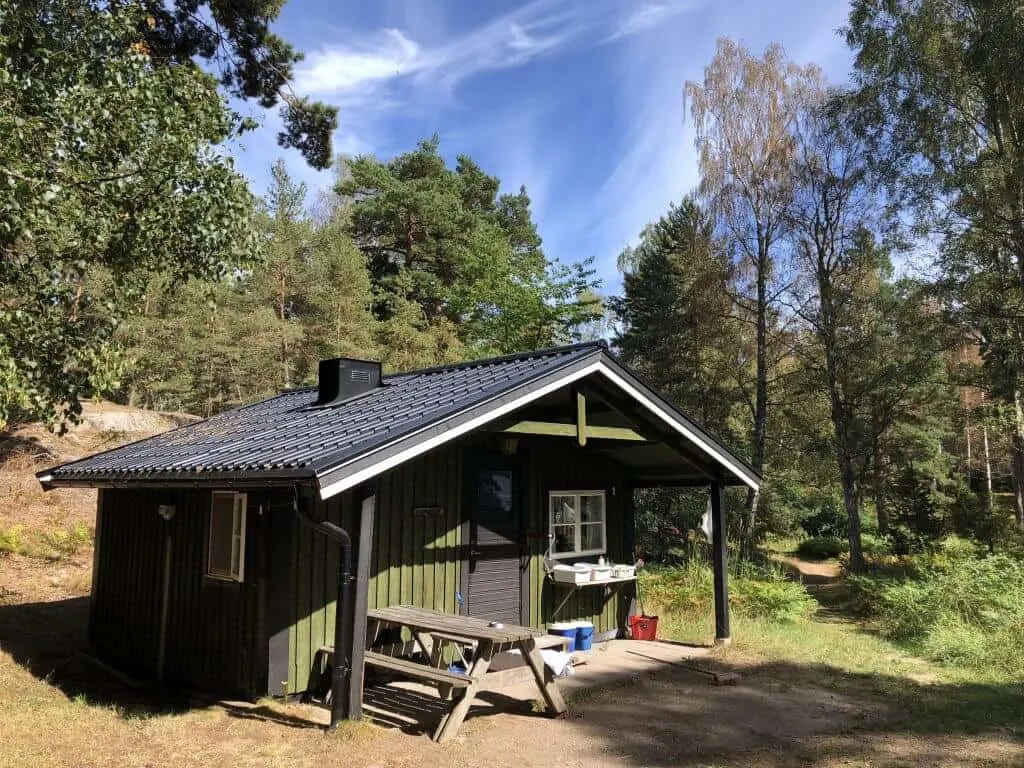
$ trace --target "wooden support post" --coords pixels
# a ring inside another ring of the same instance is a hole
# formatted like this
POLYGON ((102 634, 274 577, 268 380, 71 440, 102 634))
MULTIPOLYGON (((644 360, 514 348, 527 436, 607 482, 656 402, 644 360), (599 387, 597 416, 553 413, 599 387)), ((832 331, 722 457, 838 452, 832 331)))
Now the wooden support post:
POLYGON ((715 614, 715 645, 727 645, 731 642, 729 621, 728 584, 727 524, 724 504, 722 484, 713 481, 710 486, 712 529, 712 544, 715 614))
POLYGON ((376 503, 376 495, 372 491, 362 499, 360 510, 358 544, 354 590, 352 629, 351 670, 347 716, 351 720, 359 720, 362 715, 361 709, 363 690, 364 666, 364 653, 367 641, 367 623, 368 595, 373 545, 374 522, 376 503))
POLYGON ((578 442, 580 446, 585 446, 587 442, 587 410, 586 397, 584 393, 577 390, 575 394, 576 407, 577 435, 578 442))

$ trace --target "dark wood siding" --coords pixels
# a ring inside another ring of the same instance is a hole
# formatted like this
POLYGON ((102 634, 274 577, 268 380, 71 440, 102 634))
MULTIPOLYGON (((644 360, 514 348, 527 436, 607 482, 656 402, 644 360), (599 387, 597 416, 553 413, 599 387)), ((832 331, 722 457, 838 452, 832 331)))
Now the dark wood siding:
POLYGON ((210 490, 108 489, 101 491, 97 538, 100 549, 94 581, 90 621, 90 638, 97 651, 105 658, 144 677, 156 676, 163 594, 163 579, 168 536, 171 544, 167 632, 163 676, 166 682, 211 691, 220 695, 255 698, 267 690, 265 590, 266 554, 263 548, 264 496, 249 492, 248 496, 244 583, 221 581, 204 576, 210 490), (159 504, 174 504, 176 515, 168 522, 156 513, 159 504))

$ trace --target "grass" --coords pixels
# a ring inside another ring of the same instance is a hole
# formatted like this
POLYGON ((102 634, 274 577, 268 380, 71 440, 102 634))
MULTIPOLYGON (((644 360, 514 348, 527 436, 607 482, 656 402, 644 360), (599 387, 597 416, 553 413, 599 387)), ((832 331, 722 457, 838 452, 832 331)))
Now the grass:
POLYGON ((15 524, 7 527, 0 527, 0 554, 7 553, 54 561, 63 559, 74 555, 93 542, 94 530, 83 522, 79 521, 71 524, 53 523, 40 528, 15 524))
MULTIPOLYGON (((714 651, 719 662, 757 668, 759 677, 770 678, 782 688, 795 685, 824 687, 846 696, 854 696, 892 711, 885 727, 896 726, 910 732, 958 732, 981 733, 998 726, 1018 739, 1024 739, 1024 723, 1019 716, 1024 704, 1024 686, 1014 667, 996 664, 985 666, 927 659, 914 654, 915 648, 886 636, 874 626, 843 610, 851 604, 845 583, 814 587, 821 601, 813 615, 781 621, 775 617, 753 614, 732 600, 731 647, 714 651)), ((652 606, 659 615, 659 637, 686 643, 703 643, 714 634, 713 613, 707 610, 705 596, 690 595, 687 602, 677 600, 671 608, 659 600, 658 587, 665 577, 656 573, 643 575, 643 585, 654 584, 652 606)), ((1024 652, 1019 641, 1006 656, 1019 659, 1024 652)), ((688 580, 689 589, 700 586, 692 579, 688 580)))

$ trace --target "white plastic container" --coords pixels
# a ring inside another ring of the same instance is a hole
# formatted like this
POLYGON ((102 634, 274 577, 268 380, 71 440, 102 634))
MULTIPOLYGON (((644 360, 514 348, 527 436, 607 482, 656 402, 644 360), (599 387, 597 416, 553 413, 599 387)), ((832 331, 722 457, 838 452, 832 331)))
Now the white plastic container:
POLYGON ((552 570, 554 581, 561 583, 580 584, 585 583, 591 580, 591 569, 587 567, 560 565, 556 565, 552 570))
POLYGON ((615 565, 612 569, 612 578, 621 579, 631 578, 635 577, 635 566, 631 565, 615 565))
POLYGON ((610 566, 597 566, 592 569, 592 581, 605 581, 611 579, 613 568, 610 566))

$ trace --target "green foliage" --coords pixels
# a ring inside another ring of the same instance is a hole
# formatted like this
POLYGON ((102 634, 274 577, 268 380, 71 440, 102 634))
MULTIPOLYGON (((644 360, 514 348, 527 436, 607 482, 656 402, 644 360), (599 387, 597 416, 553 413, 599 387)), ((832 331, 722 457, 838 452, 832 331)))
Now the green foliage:
POLYGON ((57 560, 74 555, 93 541, 94 531, 83 522, 79 521, 70 526, 59 524, 53 524, 41 529, 33 528, 29 529, 21 525, 14 525, 6 528, 0 527, 0 553, 17 554, 40 559, 57 560))
POLYGON ((403 327, 413 332, 436 329, 442 338, 453 331, 470 356, 512 352, 546 346, 575 337, 577 327, 594 319, 602 310, 590 291, 595 287, 589 264, 556 265, 545 258, 530 210, 530 200, 523 188, 516 194, 498 194, 499 180, 484 173, 470 157, 460 155, 454 170, 445 165, 437 138, 421 142, 416 150, 383 162, 369 155, 349 161, 336 192, 352 200, 348 227, 368 265, 375 292, 375 315, 383 322, 404 314, 403 327))
POLYGON ((944 541, 934 553, 916 557, 900 576, 858 576, 850 578, 851 591, 860 612, 876 621, 885 635, 906 644, 930 659, 977 669, 993 669, 1019 679, 1024 673, 1024 565, 1018 559, 1002 555, 979 556, 977 544, 953 537, 944 541))
MULTIPOLYGON (((741 616, 780 622, 795 622, 809 618, 817 605, 801 584, 788 580, 778 569, 743 563, 730 566, 730 608, 741 616)), ((641 589, 647 603, 648 612, 654 610, 682 614, 690 616, 713 612, 713 575, 709 562, 697 559, 693 559, 679 566, 646 568, 641 574, 641 589)))
POLYGON ((147 15, 138 5, 85 3, 72 0, 33 0, 7 5, 0 13, 0 250, 0 325, 5 329, 0 358, 5 394, 0 400, 0 427, 32 418, 58 423, 79 413, 78 399, 89 393, 108 340, 152 271, 178 278, 216 279, 227 263, 240 263, 256 249, 251 226, 251 195, 228 158, 214 147, 236 132, 239 125, 218 94, 215 80, 194 66, 157 67, 143 38, 147 15), (103 291, 93 290, 99 273, 111 276, 103 291))
POLYGON ((623 360, 694 418, 732 443, 742 441, 734 432, 733 412, 742 407, 732 355, 742 343, 739 323, 735 320, 727 290, 730 268, 723 244, 714 237, 714 221, 691 197, 684 198, 680 204, 672 204, 667 214, 643 229, 638 246, 625 249, 618 258, 623 275, 624 294, 609 302, 621 324, 615 344, 623 360))
POLYGON ((0 527, 0 553, 10 553, 19 554, 23 552, 25 546, 24 539, 24 527, 19 525, 13 525, 6 528, 0 527))
MULTIPOLYGON (((203 59, 206 66, 218 72, 220 85, 235 99, 254 100, 265 110, 280 104, 283 129, 278 136, 280 146, 296 148, 312 166, 319 169, 328 169, 332 160, 331 135, 337 126, 337 109, 293 94, 290 86, 294 65, 303 58, 293 47, 271 31, 270 24, 278 17, 285 0, 139 0, 138 6, 146 15, 146 24, 140 25, 144 42, 156 63, 165 66, 190 66, 195 58, 203 59)), ((256 122, 249 117, 244 128, 256 128, 256 122)))
POLYGON ((842 554, 849 551, 849 545, 845 538, 834 536, 817 535, 799 542, 796 552, 800 557, 810 560, 821 560, 838 558, 842 554))

